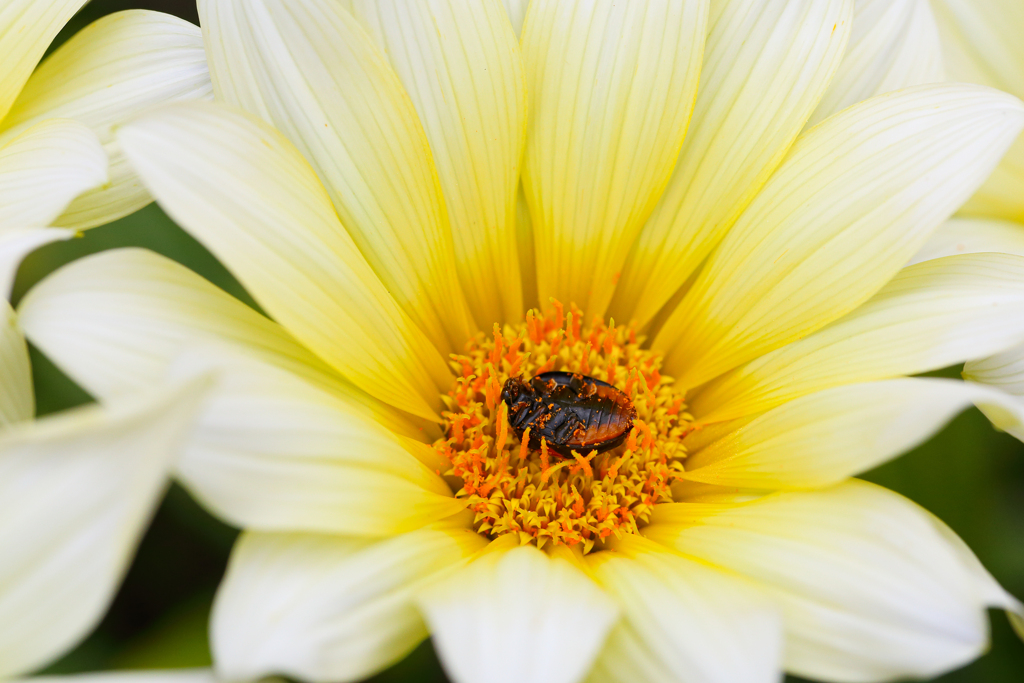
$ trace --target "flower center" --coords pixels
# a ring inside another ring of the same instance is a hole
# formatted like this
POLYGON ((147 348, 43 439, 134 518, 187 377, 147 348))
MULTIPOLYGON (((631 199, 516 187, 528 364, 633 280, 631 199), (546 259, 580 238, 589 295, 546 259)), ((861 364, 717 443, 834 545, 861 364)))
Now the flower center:
POLYGON ((481 333, 467 343, 465 355, 452 355, 457 380, 443 399, 448 409, 443 413, 445 436, 433 446, 452 466, 443 474, 462 483, 455 496, 467 499, 477 532, 493 538, 514 532, 522 543, 578 545, 586 552, 602 545, 605 538, 638 531, 648 520, 655 504, 672 501, 671 485, 680 477, 686 452, 681 443, 691 418, 685 411, 684 396, 675 390, 672 378, 660 375, 661 354, 642 347, 635 329, 595 318, 589 327, 582 327, 582 313, 573 305, 567 316, 557 301, 547 314, 529 311, 525 324, 494 326, 492 338, 481 333), (591 417, 592 428, 557 429, 558 413, 569 408, 571 419, 591 417), (506 386, 531 392, 526 398, 543 399, 525 407, 506 386), (558 392, 562 402, 545 400, 545 390, 558 392))

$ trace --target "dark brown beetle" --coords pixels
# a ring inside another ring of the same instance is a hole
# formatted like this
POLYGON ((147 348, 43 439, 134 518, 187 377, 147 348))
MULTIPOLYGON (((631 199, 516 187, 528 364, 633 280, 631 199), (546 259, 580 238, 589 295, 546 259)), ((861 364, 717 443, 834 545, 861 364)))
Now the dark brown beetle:
POLYGON ((581 374, 555 371, 540 374, 527 381, 515 376, 507 380, 502 388, 501 399, 508 407, 508 422, 521 441, 526 428, 530 429, 528 448, 539 449, 543 437, 551 450, 564 457, 570 457, 572 449, 583 455, 594 450, 602 452, 620 445, 627 438, 637 414, 628 396, 610 384, 581 374))

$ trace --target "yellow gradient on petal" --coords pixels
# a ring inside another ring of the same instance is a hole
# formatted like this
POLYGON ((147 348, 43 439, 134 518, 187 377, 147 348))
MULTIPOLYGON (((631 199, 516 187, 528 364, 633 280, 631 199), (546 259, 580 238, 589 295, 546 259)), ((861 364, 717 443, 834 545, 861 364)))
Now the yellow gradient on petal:
POLYGON ((579 305, 591 315, 603 315, 620 276, 629 249, 657 201, 674 168, 692 110, 697 87, 709 11, 707 0, 635 0, 627 3, 595 2, 588 0, 532 0, 522 42, 531 112, 523 168, 524 189, 533 220, 540 298, 543 303, 552 297, 579 305))
POLYGON ((27 346, 23 337, 17 326, 16 315, 5 298, 0 297, 0 371, 0 430, 13 423, 31 419, 34 414, 34 394, 27 346))

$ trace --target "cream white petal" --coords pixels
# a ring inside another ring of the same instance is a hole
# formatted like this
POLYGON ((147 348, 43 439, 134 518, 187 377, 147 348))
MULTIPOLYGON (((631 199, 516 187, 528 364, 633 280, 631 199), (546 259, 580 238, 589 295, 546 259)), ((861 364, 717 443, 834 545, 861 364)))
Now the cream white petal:
POLYGON ((80 229, 101 225, 131 213, 152 201, 141 182, 131 169, 114 139, 113 128, 151 106, 177 100, 213 98, 200 29, 185 21, 163 13, 141 10, 130 10, 106 16, 77 33, 44 61, 31 77, 8 115, 0 124, 0 142, 37 122, 54 117, 74 119, 90 127, 102 142, 110 160, 110 179, 107 184, 76 199, 54 223, 59 226, 80 229))
POLYGON ((932 233, 983 180, 1024 125, 1024 105, 1014 97, 981 86, 942 84, 920 86, 876 97, 848 108, 810 130, 797 141, 787 158, 730 231, 655 340, 654 346, 668 350, 665 367, 685 387, 694 387, 730 369, 813 332, 856 308, 881 288, 914 255, 932 233))
POLYGON ((79 194, 104 184, 107 180, 107 157, 99 140, 91 130, 81 123, 65 119, 49 119, 33 125, 6 142, 0 149, 0 232, 14 228, 44 227, 50 225, 79 194))
POLYGON ((468 0, 348 0, 352 13, 376 39, 411 98, 429 142, 448 211, 459 277, 473 316, 484 326, 496 321, 516 321, 523 317, 522 290, 516 244, 516 201, 520 162, 526 130, 526 88, 518 42, 499 3, 468 0))
POLYGON ((218 683, 212 669, 195 668, 193 669, 140 670, 116 670, 100 672, 58 675, 36 676, 29 678, 21 679, 16 683, 218 683))
POLYGON ((871 468, 907 451, 936 433, 961 411, 975 404, 985 407, 1000 428, 1020 433, 1024 424, 1024 405, 1007 395, 975 383, 932 378, 901 378, 830 388, 792 400, 768 412, 687 458, 684 478, 718 485, 768 489, 794 489, 826 486, 871 468))
POLYGON ((808 122, 810 127, 850 105, 876 95, 910 86, 943 81, 945 76, 938 27, 928 0, 857 0, 850 41, 842 62, 820 103, 808 122))
POLYGON ((53 39, 68 21, 88 0, 6 0, 0 10, 0 54, 3 60, 3 67, 0 71, 0 121, 4 117, 53 39))
POLYGON ((996 217, 1024 223, 1024 146, 1024 136, 1020 136, 1015 142, 999 164, 980 189, 960 208, 960 213, 967 215, 996 217))
POLYGON ((526 15, 530 0, 503 0, 505 8, 514 31, 517 37, 521 36, 522 29, 526 15))
POLYGON ((418 599, 445 670, 454 683, 574 683, 584 679, 617 616, 618 607, 585 573, 565 559, 548 556, 530 544, 505 551, 490 552, 425 588, 418 599))
POLYGON ((466 502, 456 500, 442 477, 415 458, 401 438, 375 419, 351 398, 327 392, 297 378, 294 374, 233 354, 230 349, 198 349, 180 359, 171 370, 173 378, 219 373, 176 468, 177 475, 206 507, 241 528, 275 531, 312 531, 365 536, 382 536, 410 531, 464 510, 466 502))
POLYGON ((18 269, 24 257, 39 247, 55 241, 70 239, 75 233, 69 230, 50 228, 29 228, 19 229, 15 228, 0 231, 0 298, 6 299, 10 297, 18 269))
POLYGON ((599 552, 586 556, 598 582, 618 602, 623 615, 611 632, 589 680, 628 683, 641 680, 647 683, 737 683, 769 683, 781 679, 782 627, 779 611, 764 593, 743 578, 681 555, 638 536, 626 536, 614 543, 614 552, 599 552))
POLYGON ((208 102, 168 105, 119 128, 118 139, 130 161, 163 208, 184 228, 206 245, 241 281, 268 313, 313 351, 367 393, 411 413, 431 420, 440 406, 439 388, 450 385, 450 373, 441 355, 388 293, 339 221, 313 170, 288 141, 270 126, 250 116, 208 102))
POLYGON ((930 514, 897 494, 864 482, 852 481, 817 492, 776 494, 751 503, 736 505, 669 504, 657 507, 652 524, 644 529, 644 535, 683 552, 750 577, 782 606, 786 631, 785 667, 790 673, 809 678, 834 681, 862 682, 931 677, 972 660, 987 648, 988 622, 985 607, 995 603, 978 587, 976 567, 964 559, 964 549, 951 544, 930 514))
POLYGON ((456 274, 452 239, 442 193, 427 141, 415 109, 397 76, 360 24, 335 0, 200 0, 199 9, 216 96, 221 100, 240 107, 268 121, 285 134, 309 160, 321 178, 345 228, 395 299, 442 352, 461 349, 474 327, 456 274))
MULTIPOLYGON (((794 398, 833 386, 920 374, 997 352, 1024 340, 1024 256, 994 253, 974 253, 941 258, 905 268, 866 303, 822 330, 756 359, 712 381, 687 402, 689 410, 703 425, 762 412, 794 398)), ((1024 228, 1019 229, 1024 245, 1024 228)))
MULTIPOLYGON (((986 358, 970 361, 965 364, 963 374, 966 379, 992 386, 1016 399, 1017 405, 1024 410, 1024 345, 1018 345, 986 358)), ((997 426, 1024 441, 1024 429, 1000 424, 1000 414, 983 405, 978 406, 997 426)))
POLYGON ((211 625, 212 646, 218 672, 223 680, 247 680, 271 673, 281 673, 301 680, 338 683, 361 680, 399 660, 427 636, 427 630, 414 604, 415 588, 438 573, 452 569, 486 543, 471 530, 422 530, 378 542, 328 535, 244 533, 233 551, 226 576, 216 598, 211 625))
POLYGON ((0 298, 0 430, 14 423, 31 419, 34 414, 34 394, 28 352, 24 338, 18 328, 15 313, 5 299, 0 298))
POLYGON ((707 44, 692 122, 670 182, 631 250, 611 310, 616 319, 649 322, 686 282, 778 166, 818 102, 841 61, 853 18, 854 0, 714 0, 707 44))
POLYGON ((167 484, 170 467, 205 389, 202 380, 158 396, 138 397, 105 409, 91 407, 7 428, 0 436, 0 545, 5 549, 0 564, 0 677, 9 677, 41 667, 77 643, 98 623, 131 559, 134 548, 167 484))
POLYGON ((542 303, 552 297, 581 306, 587 315, 603 315, 610 300, 628 251, 672 174, 693 108, 708 21, 708 0, 636 0, 628 3, 594 2, 587 0, 533 0, 522 40, 531 112, 523 165, 523 183, 534 224, 539 292, 542 303))
POLYGON ((1024 224, 999 219, 962 217, 958 216, 952 218, 938 228, 917 254, 911 259, 910 264, 914 264, 956 254, 967 254, 987 252, 999 252, 1024 256, 1024 224))

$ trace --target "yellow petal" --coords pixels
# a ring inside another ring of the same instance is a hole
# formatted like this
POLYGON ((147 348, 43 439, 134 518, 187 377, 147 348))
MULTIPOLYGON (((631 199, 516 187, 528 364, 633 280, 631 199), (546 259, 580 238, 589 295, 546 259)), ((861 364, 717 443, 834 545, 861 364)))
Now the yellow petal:
POLYGON ((856 2, 851 38, 842 62, 820 103, 806 125, 812 126, 846 107, 873 96, 915 85, 944 81, 942 54, 937 25, 928 0, 861 0, 856 2))
POLYGON ((13 423, 31 419, 34 414, 34 394, 28 352, 24 338, 18 329, 15 313, 5 299, 0 304, 0 430, 13 423))
POLYGON ((598 582, 619 603, 623 616, 613 629, 589 680, 625 683, 636 681, 689 681, 695 683, 774 683, 779 677, 783 644, 781 619, 775 606, 754 586, 742 578, 681 555, 641 537, 627 534, 614 544, 614 551, 594 553, 586 556, 598 582))
POLYGON ((0 57, 2 64, 0 71, 0 121, 5 116, 40 59, 53 39, 66 23, 88 0, 6 0, 0 10, 0 57))
POLYGON ((609 302, 629 248, 656 203, 675 166, 695 99, 708 16, 708 0, 637 0, 626 3, 596 3, 585 0, 533 0, 522 40, 531 111, 523 171, 524 188, 534 222, 540 301, 553 297, 582 306, 588 315, 602 315, 609 302))
POLYGON ((506 11, 517 38, 521 35, 523 25, 530 0, 503 0, 506 11))
POLYGON ((40 246, 56 241, 69 239, 75 235, 72 231, 52 228, 31 228, 19 229, 15 228, 0 231, 0 299, 5 299, 10 297, 18 270, 23 258, 40 246))
POLYGON ((127 163, 114 139, 113 127, 128 120, 147 108, 169 101, 213 98, 200 29, 188 22, 160 12, 133 10, 108 15, 79 32, 44 61, 31 77, 0 128, 2 141, 39 121, 56 117, 74 119, 90 127, 99 137, 110 159, 110 179, 108 184, 76 199, 54 223, 59 226, 80 229, 97 226, 127 215, 151 202, 151 198, 127 163))
POLYGON ((960 213, 969 216, 988 216, 1024 223, 1024 157, 1024 135, 1016 140, 1000 163, 979 190, 960 208, 960 213))
POLYGON ((119 130, 118 138, 125 153, 151 192, 174 219, 218 256, 274 318, 319 356, 370 395, 429 420, 440 406, 439 389, 450 385, 450 374, 441 356, 389 294, 340 223, 313 170, 289 142, 268 125, 242 113, 208 103, 172 104, 139 118, 119 130))
POLYGON ((1024 404, 1004 393, 974 383, 932 378, 902 378, 830 388, 784 403, 687 458, 685 479, 718 485, 766 489, 792 489, 824 487, 863 472, 903 453, 935 434, 960 412, 976 404, 985 408, 998 427, 1020 433, 1024 423, 1024 404))
POLYGON ((785 161, 711 257, 689 292, 658 334, 654 347, 668 349, 665 366, 683 387, 694 387, 728 370, 823 327, 859 306, 893 277, 958 205, 981 183, 1024 125, 1024 104, 1011 96, 981 86, 941 84, 917 87, 872 98, 834 116, 802 135, 785 161))
POLYGON ((988 619, 984 607, 998 604, 979 588, 975 562, 966 560, 963 549, 951 543, 929 513, 897 495, 867 483, 853 481, 820 492, 778 494, 744 505, 669 504, 657 507, 652 524, 644 529, 644 535, 685 553, 754 579, 782 607, 786 634, 785 669, 797 676, 821 680, 874 681, 932 677, 970 661, 986 649, 988 637, 988 619))
POLYGON ((981 253, 948 257, 905 268, 864 305, 820 331, 747 363, 710 382, 689 402, 689 409, 701 424, 733 419, 761 412, 798 397, 833 386, 918 374, 935 370, 1000 351, 1024 340, 1024 257, 1005 254, 981 253))
POLYGON ((5 553, 0 568, 0 674, 4 679, 42 667, 76 644, 95 627, 109 605, 139 541, 169 482, 170 468, 193 417, 206 383, 202 381, 166 392, 138 397, 103 409, 94 406, 7 428, 0 435, 0 541, 5 553))
POLYGON ((443 198, 426 137, 413 106, 397 76, 360 24, 334 0, 200 0, 199 9, 217 99, 242 108, 274 124, 306 156, 322 180, 342 222, 387 289, 442 353, 462 348, 474 328, 456 273, 452 240, 443 198))
POLYGON ((414 104, 427 137, 445 199, 454 242, 456 267, 474 318, 485 326, 496 321, 514 321, 523 318, 522 291, 516 248, 515 211, 520 159, 526 131, 526 88, 518 43, 499 4, 474 0, 348 0, 353 14, 378 41, 414 104))
POLYGON ((215 603, 211 627, 212 647, 220 680, 255 680, 267 674, 284 674, 298 679, 318 681, 360 681, 400 660, 429 634, 414 604, 414 592, 421 583, 455 567, 486 544, 483 538, 471 531, 423 530, 377 542, 332 535, 245 533, 237 543, 215 603))
POLYGON ((522 274, 524 308, 540 308, 540 301, 538 292, 535 243, 533 225, 523 189, 520 183, 517 200, 516 215, 516 232, 519 258, 522 274))
POLYGON ((939 227, 917 254, 911 260, 910 265, 955 254, 966 254, 986 252, 999 252, 1024 256, 1024 224, 1004 220, 966 217, 954 217, 939 227))
POLYGON ((581 570, 565 559, 549 557, 531 544, 504 551, 489 552, 470 564, 427 586, 417 598, 446 672, 455 683, 576 683, 590 667, 617 615, 617 607, 581 570))
POLYGON ((671 299, 717 244, 784 157, 839 66, 850 31, 854 2, 850 0, 716 0, 713 4, 707 46, 692 123, 671 180, 631 251, 611 311, 616 319, 648 322, 671 299))
POLYGON ((16 228, 44 227, 50 225, 77 195, 107 182, 107 157, 96 135, 83 124, 68 119, 48 119, 30 127, 6 142, 0 149, 0 231, 16 228))

